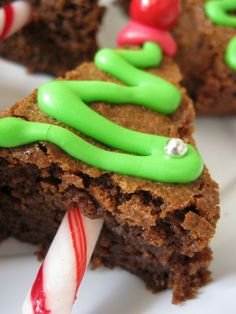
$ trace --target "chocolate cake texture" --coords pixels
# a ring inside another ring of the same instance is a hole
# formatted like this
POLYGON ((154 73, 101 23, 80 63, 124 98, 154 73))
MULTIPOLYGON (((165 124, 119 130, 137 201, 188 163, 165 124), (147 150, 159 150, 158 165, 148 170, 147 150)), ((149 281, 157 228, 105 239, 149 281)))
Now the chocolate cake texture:
MULTIPOLYGON (((139 276, 153 292, 168 288, 173 289, 173 303, 177 303, 195 296, 198 288, 211 280, 211 276, 208 267, 212 257, 209 242, 215 233, 216 223, 219 217, 219 199, 218 186, 211 178, 206 168, 196 181, 186 184, 161 183, 99 170, 70 157, 56 146, 47 142, 38 143, 16 148, 0 149, 0 236, 2 240, 9 236, 41 246, 41 255, 44 255, 52 240, 67 209, 79 207, 83 214, 93 219, 103 218, 105 223, 92 259, 92 267, 96 268, 103 265, 111 268, 119 266, 139 276)), ((142 132, 182 139, 187 143, 195 144, 192 137, 194 117, 193 105, 185 90, 179 84, 182 79, 177 65, 169 58, 165 58, 160 67, 149 70, 177 86, 183 95, 181 105, 175 113, 168 116, 155 112, 140 106, 103 103, 91 104, 92 108, 101 115, 124 127, 142 132)), ((62 124, 42 113, 37 104, 37 89, 32 94, 3 112, 0 117, 16 117, 31 121, 45 122, 58 125, 62 124)), ((101 71, 92 63, 86 63, 66 74, 65 80, 96 80, 120 83, 115 79, 101 71)), ((98 142, 92 141, 95 145, 102 146, 98 142)))
MULTIPOLYGON (((71 0, 73 1, 59 0, 48 1, 40 0, 28 0, 32 6, 33 10, 31 22, 19 32, 0 43, 0 57, 2 57, 27 66, 29 72, 42 72, 58 76, 63 75, 67 71, 72 69, 82 62, 92 60, 97 48, 96 36, 103 17, 104 8, 98 5, 97 0, 71 0)), ((11 0, 4 1, 0 0, 0 6, 10 3, 11 0)))

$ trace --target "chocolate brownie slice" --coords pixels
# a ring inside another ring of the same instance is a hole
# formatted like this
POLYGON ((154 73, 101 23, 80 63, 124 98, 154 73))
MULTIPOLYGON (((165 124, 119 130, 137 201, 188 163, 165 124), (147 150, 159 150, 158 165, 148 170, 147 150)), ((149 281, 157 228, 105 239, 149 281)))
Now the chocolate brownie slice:
MULTIPOLYGON (((205 167, 202 174, 195 182, 184 184, 162 183, 100 170, 72 158, 53 144, 46 142, 39 142, 18 148, 0 149, 0 239, 10 236, 42 246, 42 254, 49 246, 67 209, 78 206, 83 214, 91 218, 103 218, 105 223, 92 260, 92 264, 94 268, 104 265, 111 268, 119 266, 137 275, 144 280, 148 288, 155 292, 167 288, 173 288, 173 302, 178 303, 195 295, 198 287, 208 282, 211 278, 208 267, 212 257, 208 244, 215 232, 216 223, 219 217, 219 203, 218 186, 211 178, 205 167)), ((179 83, 181 78, 178 68, 171 59, 166 58, 159 67, 149 71, 176 85, 183 95, 180 107, 174 114, 166 116, 140 106, 103 103, 91 104, 92 108, 101 115, 121 126, 137 131, 174 138, 182 138, 185 142, 195 144, 192 138, 194 114, 192 103, 179 83)), ((16 117, 30 121, 46 122, 55 125, 63 125, 42 112, 37 106, 37 90, 2 113, 1 117, 16 117)), ((120 82, 101 71, 92 63, 85 63, 65 76, 65 80, 94 80, 119 83, 120 82)), ((101 148, 101 144, 84 137, 101 148)))
POLYGON ((182 0, 182 10, 178 25, 174 30, 174 34, 178 43, 178 52, 177 59, 184 77, 184 83, 195 102, 197 111, 202 114, 215 114, 219 115, 232 114, 236 114, 236 72, 229 68, 225 61, 225 53, 229 42, 236 34, 236 29, 231 27, 226 27, 214 24, 206 14, 205 8, 206 0, 182 0))
MULTIPOLYGON (((33 15, 32 22, 21 31, 10 37, 0 44, 0 56, 27 66, 30 72, 43 72, 55 75, 62 75, 67 71, 72 69, 82 62, 92 60, 93 56, 97 49, 96 36, 105 9, 98 5, 97 0, 75 0, 71 1, 61 0, 46 1, 40 0, 29 0, 33 7, 33 15)), ((0 0, 0 6, 4 5, 11 2, 11 0, 4 1, 0 0)))

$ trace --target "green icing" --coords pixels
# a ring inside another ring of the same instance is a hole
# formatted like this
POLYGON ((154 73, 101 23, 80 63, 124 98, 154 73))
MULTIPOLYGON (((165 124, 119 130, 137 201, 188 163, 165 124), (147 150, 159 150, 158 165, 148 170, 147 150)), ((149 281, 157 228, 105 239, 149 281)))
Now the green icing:
MULTIPOLYGON (((162 182, 185 183, 192 181, 198 178, 202 170, 202 161, 200 156, 192 146, 188 145, 188 153, 181 158, 171 157, 165 154, 164 147, 169 139, 165 137, 151 135, 135 132, 129 133, 129 130, 123 129, 123 134, 121 134, 136 140, 133 144, 131 140, 126 138, 120 139, 116 135, 114 140, 109 142, 117 143, 117 147, 121 142, 124 147, 123 141, 131 145, 127 151, 139 152, 140 156, 108 151, 94 146, 68 130, 59 126, 41 123, 29 122, 16 118, 11 117, 0 119, 0 147, 14 147, 33 143, 37 141, 47 141, 55 144, 71 156, 97 168, 122 174, 144 178, 162 182)), ((111 133, 108 138, 113 137, 111 133)))
MULTIPOLYGON (((218 1, 220 0, 209 1, 205 6, 206 13, 207 15, 213 23, 218 24, 223 26, 227 26, 236 28, 236 17, 229 14, 229 12, 234 11, 236 10, 236 1, 230 0, 226 0, 218 1)), ((225 60, 227 64, 231 69, 236 71, 236 37, 233 37, 227 47, 225 56, 225 60)))
MULTIPOLYGON (((120 50, 116 51, 112 49, 103 49, 98 52, 95 57, 95 63, 102 71, 106 72, 130 86, 131 87, 126 87, 127 93, 123 92, 128 96, 127 102, 134 104, 140 104, 146 107, 164 114, 170 114, 176 111, 181 101, 181 95, 178 89, 173 85, 161 78, 136 68, 136 67, 147 68, 159 64, 161 60, 161 50, 155 43, 145 43, 143 49, 139 51, 120 50)), ((117 97, 117 93, 113 93, 113 97, 110 93, 110 102, 121 102, 117 97)))
POLYGON ((236 2, 233 0, 215 0, 213 1, 209 1, 205 6, 207 16, 210 18, 213 23, 218 24, 223 26, 236 27, 236 19, 234 16, 230 16, 228 12, 236 10, 236 2))
POLYGON ((229 66, 229 67, 235 71, 236 71, 236 36, 232 38, 227 47, 225 57, 226 62, 229 66))
POLYGON ((137 105, 142 105, 148 108, 167 114, 175 111, 180 104, 181 96, 179 92, 174 86, 160 78, 135 68, 136 66, 141 68, 155 66, 161 61, 161 52, 158 46, 152 43, 146 43, 142 50, 132 51, 105 49, 98 52, 95 59, 96 66, 102 69, 130 86, 124 86, 109 82, 67 81, 52 81, 39 88, 38 95, 38 105, 46 114, 100 142, 127 153, 114 152, 96 147, 65 128, 48 124, 29 122, 16 118, 6 118, 0 119, 0 147, 15 147, 40 141, 47 141, 55 144, 71 156, 97 168, 118 173, 162 182, 183 183, 191 182, 200 176, 203 166, 201 157, 192 146, 188 145, 187 153, 180 157, 170 156, 165 153, 165 147, 169 138, 129 130, 114 123, 92 110, 86 103, 101 101, 112 103, 131 103, 137 105))

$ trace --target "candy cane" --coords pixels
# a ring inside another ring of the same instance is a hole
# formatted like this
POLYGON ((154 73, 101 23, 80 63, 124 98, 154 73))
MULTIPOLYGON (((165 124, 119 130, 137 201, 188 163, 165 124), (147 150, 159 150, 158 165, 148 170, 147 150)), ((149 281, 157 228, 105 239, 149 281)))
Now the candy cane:
POLYGON ((29 22, 31 18, 31 13, 32 13, 31 9, 30 4, 24 1, 16 1, 6 5, 6 6, 0 9, 0 41, 4 41, 3 40, 19 30, 29 22))
POLYGON ((103 220, 92 220, 82 216, 78 208, 76 208, 68 211, 64 218, 46 257, 39 271, 35 281, 23 305, 23 314, 70 314, 76 297, 77 292, 101 230, 103 224, 103 220))

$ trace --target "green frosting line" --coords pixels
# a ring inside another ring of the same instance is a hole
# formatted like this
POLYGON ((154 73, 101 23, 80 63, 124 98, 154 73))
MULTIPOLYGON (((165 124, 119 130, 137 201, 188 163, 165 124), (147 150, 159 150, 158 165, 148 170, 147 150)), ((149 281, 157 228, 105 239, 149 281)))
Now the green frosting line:
POLYGON ((202 171, 202 161, 200 156, 192 146, 188 144, 188 150, 187 154, 180 158, 176 157, 171 157, 165 154, 164 147, 169 139, 165 137, 143 134, 136 132, 137 138, 133 146, 134 150, 144 153, 140 156, 108 151, 97 147, 89 143, 65 128, 54 125, 41 123, 29 122, 16 118, 10 117, 0 119, 0 146, 8 148, 34 143, 38 141, 47 141, 55 144, 71 156, 84 162, 90 165, 104 170, 118 173, 162 182, 185 183, 196 180, 200 175, 202 171), (139 137, 148 141, 146 142, 138 142, 139 137))
MULTIPOLYGON (((213 23, 218 24, 224 26, 232 27, 236 28, 236 17, 232 15, 232 16, 228 13, 236 10, 236 1, 230 0, 223 0, 219 1, 219 0, 214 1, 210 1, 205 5, 205 9, 206 13, 209 18, 213 23)), ((236 71, 236 37, 233 37, 227 47, 225 55, 225 60, 227 64, 231 69, 236 71)))
MULTIPOLYGON (((146 107, 164 114, 170 114, 176 111, 181 101, 181 95, 178 89, 172 84, 156 76, 136 68, 137 66, 142 68, 156 66, 161 62, 161 51, 155 43, 145 43, 143 49, 138 51, 103 49, 98 52, 95 57, 95 63, 99 69, 122 81, 131 87, 126 87, 127 90, 133 90, 133 95, 136 95, 134 102, 132 95, 128 101, 133 104, 141 104, 146 107)), ((115 94, 110 98, 110 102, 114 102, 117 103, 117 94, 115 94)))
POLYGON ((92 110, 86 103, 101 101, 112 103, 130 103, 143 106, 166 114, 176 110, 181 100, 181 95, 174 86, 160 78, 135 68, 134 66, 143 67, 156 66, 161 60, 161 53, 159 47, 152 43, 146 43, 142 50, 131 51, 104 49, 98 52, 95 59, 97 66, 130 86, 124 86, 108 82, 78 81, 52 81, 39 88, 38 95, 38 105, 46 114, 100 142, 125 152, 123 153, 110 151, 96 147, 65 128, 49 124, 29 122, 16 118, 6 118, 0 119, 0 147, 15 147, 40 141, 50 142, 58 146, 71 156, 99 169, 161 182, 180 183, 187 183, 195 180, 200 176, 203 166, 202 160, 199 154, 190 144, 186 153, 181 157, 166 155, 165 148, 169 138, 129 130, 114 123, 92 110))
POLYGON ((236 71, 236 36, 232 38, 227 47, 225 57, 226 62, 232 70, 236 71))
POLYGON ((209 18, 213 23, 218 24, 223 26, 236 27, 236 18, 233 16, 229 15, 229 12, 232 11, 236 10, 236 2, 233 0, 213 0, 215 1, 210 1, 206 3, 205 7, 206 13, 209 18))

